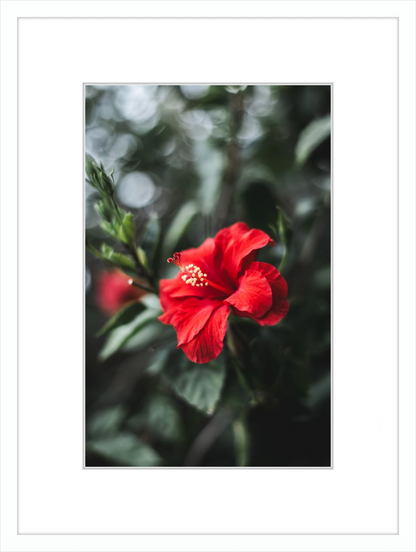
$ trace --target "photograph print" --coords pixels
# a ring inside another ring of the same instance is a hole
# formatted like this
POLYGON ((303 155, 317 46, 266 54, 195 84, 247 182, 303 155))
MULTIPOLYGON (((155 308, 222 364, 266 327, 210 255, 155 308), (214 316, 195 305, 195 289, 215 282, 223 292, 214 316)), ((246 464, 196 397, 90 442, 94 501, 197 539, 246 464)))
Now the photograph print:
POLYGON ((85 84, 85 337, 84 387, 85 467, 116 468, 331 468, 331 86, 326 84, 213 85, 85 84))

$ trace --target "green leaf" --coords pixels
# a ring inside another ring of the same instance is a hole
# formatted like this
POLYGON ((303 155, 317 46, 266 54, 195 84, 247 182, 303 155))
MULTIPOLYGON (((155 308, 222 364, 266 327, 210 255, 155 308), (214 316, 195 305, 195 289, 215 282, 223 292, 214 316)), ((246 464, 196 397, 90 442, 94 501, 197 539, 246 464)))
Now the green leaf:
POLYGON ((146 254, 144 250, 140 247, 138 247, 137 250, 138 259, 139 259, 141 266, 142 266, 146 269, 148 269, 148 262, 146 254))
POLYGON ((97 202, 94 207, 95 207, 96 211, 101 218, 105 221, 109 222, 112 218, 112 210, 111 205, 105 196, 104 195, 103 199, 97 202))
POLYGON ((151 346, 155 346, 164 341, 174 337, 174 331, 172 327, 164 325, 156 319, 155 321, 150 322, 137 333, 130 338, 122 348, 122 352, 137 352, 145 349, 151 346))
POLYGON ((135 432, 144 430, 148 430, 161 439, 165 441, 174 441, 180 437, 181 423, 180 417, 173 401, 167 397, 160 395, 154 395, 145 405, 142 411, 128 421, 128 426, 135 432))
POLYGON ((100 169, 97 163, 92 156, 87 154, 85 160, 85 170, 89 184, 101 192, 100 169))
POLYGON ((98 166, 96 161, 95 160, 91 155, 87 154, 86 153, 85 160, 85 168, 87 175, 89 175, 93 169, 94 165, 96 167, 98 166))
POLYGON ((107 359, 111 356, 127 343, 132 337, 145 328, 150 322, 154 322, 160 313, 160 311, 153 309, 147 309, 126 324, 117 327, 111 331, 99 355, 99 359, 103 361, 107 359))
POLYGON ((100 337, 106 333, 118 327, 126 324, 130 322, 144 310, 145 306, 139 301, 137 301, 128 304, 119 310, 96 334, 96 337, 100 337))
POLYGON ((220 397, 225 377, 225 369, 223 364, 218 358, 216 360, 206 364, 195 364, 186 360, 181 362, 177 365, 173 364, 168 367, 168 376, 173 387, 177 394, 197 409, 207 413, 212 414, 220 397))
POLYGON ((106 174, 101 162, 99 166, 97 163, 91 156, 87 154, 85 162, 85 168, 87 176, 88 182, 100 192, 104 196, 111 196, 114 192, 114 188, 113 171, 110 172, 110 174, 106 174))
POLYGON ((118 239, 119 235, 118 231, 115 227, 113 223, 104 220, 100 222, 100 226, 107 234, 116 239, 118 239))
POLYGON ((121 423, 125 416, 125 409, 119 405, 118 406, 98 412, 91 417, 87 427, 88 433, 91 437, 101 437, 108 434, 115 433, 121 425, 121 423))
POLYGON ((322 118, 312 121, 301 133, 295 148, 295 158, 296 164, 301 165, 305 162, 313 151, 326 139, 330 136, 331 128, 331 119, 329 115, 322 118))
POLYGON ((134 261, 129 257, 123 254, 114 251, 112 247, 105 243, 102 243, 101 248, 101 257, 113 264, 127 270, 133 270, 135 267, 134 261))
POLYGON ((92 254, 98 258, 102 259, 103 260, 107 260, 106 256, 92 245, 89 241, 87 237, 86 240, 86 249, 92 254))
POLYGON ((118 238, 124 243, 129 245, 134 248, 135 246, 135 231, 136 233, 134 218, 131 213, 127 213, 124 217, 120 226, 118 230, 118 238))
POLYGON ((101 246, 101 252, 104 257, 109 260, 110 260, 113 253, 114 253, 114 249, 112 247, 105 243, 102 243, 101 246))
POLYGON ((149 363, 146 369, 146 374, 153 376, 160 374, 164 369, 168 359, 170 352, 171 352, 169 347, 165 346, 165 347, 155 351, 152 358, 149 363))
POLYGON ((146 258, 147 266, 152 265, 154 260, 155 254, 158 247, 161 235, 161 227, 159 219, 155 216, 152 215, 146 225, 143 235, 141 243, 141 248, 143 253, 146 258))
POLYGON ((160 301, 158 296, 154 294, 150 294, 143 296, 141 299, 141 303, 147 307, 149 309, 153 309, 158 311, 159 313, 161 310, 161 306, 160 301))
POLYGON ((189 201, 182 206, 176 215, 167 231, 163 247, 163 257, 170 257, 174 252, 179 241, 187 229, 192 220, 199 210, 197 204, 193 201, 189 201))
POLYGON ((133 270, 135 267, 134 261, 129 257, 125 255, 120 253, 114 252, 111 257, 111 261, 118 266, 124 269, 133 270))
POLYGON ((86 249, 91 253, 102 260, 106 261, 120 268, 127 274, 134 278, 138 276, 135 271, 135 265, 133 260, 129 257, 123 254, 115 252, 114 249, 105 243, 101 243, 101 251, 95 248, 87 239, 86 244, 86 249))
POLYGON ((87 442, 87 450, 103 456, 116 463, 123 466, 156 466, 161 464, 162 460, 155 450, 131 433, 124 432, 111 437, 93 440, 87 442))

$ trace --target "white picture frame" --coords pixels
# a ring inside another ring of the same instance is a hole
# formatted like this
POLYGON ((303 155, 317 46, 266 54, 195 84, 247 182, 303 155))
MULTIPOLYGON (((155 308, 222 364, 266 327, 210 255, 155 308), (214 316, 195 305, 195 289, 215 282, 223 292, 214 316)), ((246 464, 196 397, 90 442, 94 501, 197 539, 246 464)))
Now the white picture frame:
POLYGON ((162 1, 15 2, 1 1, 1 500, 1 551, 115 550, 197 551, 348 550, 415 551, 415 200, 415 1, 201 1, 162 1), (334 308, 334 461, 332 470, 173 471, 83 470, 82 342, 79 328, 82 305, 82 198, 83 82, 114 82, 332 82, 334 92, 333 181, 334 308), (45 336, 55 344, 54 354, 63 356, 62 367, 53 366, 41 347, 45 336), (227 61, 227 48, 250 43, 246 56, 231 66, 227 61), (55 310, 48 297, 67 297, 66 319, 51 319, 55 310), (43 235, 57 255, 52 265, 35 246, 43 235), (65 385, 67 400, 55 405, 47 391, 65 385), (55 134, 54 113, 60 108, 67 132, 55 134), (54 432, 53 410, 67 429, 65 440, 54 432), (365 449, 367 462, 357 463, 352 443, 365 449), (304 499, 294 518, 291 497, 301 493, 304 499), (64 461, 56 461, 53 451, 69 445, 64 461), (367 102, 365 110, 354 103, 359 88, 367 102), (363 127, 351 141, 354 115, 363 127), (359 223, 370 209, 372 225, 362 228, 359 223), (244 517, 248 507, 256 509, 249 528, 244 517), (135 68, 136 50, 147 43, 151 48, 141 48, 140 66, 135 68), (367 270, 356 275, 353 255, 367 270), (365 399, 376 384, 377 393, 369 406, 365 399), (364 349, 363 331, 374 348, 364 349), (54 87, 60 88, 60 104, 53 96, 54 87), (34 206, 48 217, 33 217, 34 206), (276 44, 276 56, 270 56, 270 44, 276 44), (151 40, 162 32, 165 41, 151 40), (354 150, 355 167, 348 163, 354 150), (349 291, 352 278, 357 293, 349 291), (199 47, 186 49, 187 41, 199 47))

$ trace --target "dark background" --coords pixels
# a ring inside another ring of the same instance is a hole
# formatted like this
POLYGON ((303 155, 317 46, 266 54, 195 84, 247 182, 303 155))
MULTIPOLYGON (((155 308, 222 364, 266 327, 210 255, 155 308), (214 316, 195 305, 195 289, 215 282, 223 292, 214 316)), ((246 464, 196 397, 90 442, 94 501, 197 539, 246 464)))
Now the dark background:
MULTIPOLYGON (((117 199, 123 208, 134 213, 139 236, 157 277, 169 277, 175 273, 165 261, 173 252, 200 245, 206 237, 235 222, 243 221, 272 235, 279 208, 287 215, 288 256, 282 272, 288 283, 290 312, 278 326, 264 327, 239 319, 239 338, 247 359, 246 374, 262 398, 256 405, 247 399, 225 348, 214 368, 191 364, 176 347, 176 332, 153 319, 133 330, 126 341, 120 338, 120 325, 98 338, 96 334, 108 320, 97 299, 97 283, 107 264, 86 253, 86 466, 329 466, 331 445, 330 400, 330 191, 330 86, 120 86, 86 86, 86 152, 114 172, 117 199)), ((97 246, 108 239, 100 228, 94 205, 97 191, 86 184, 86 229, 89 240, 97 246)), ((284 254, 283 242, 276 240, 276 245, 258 258, 278 267, 284 254)), ((157 299, 147 296, 147 306, 157 311, 157 299)))

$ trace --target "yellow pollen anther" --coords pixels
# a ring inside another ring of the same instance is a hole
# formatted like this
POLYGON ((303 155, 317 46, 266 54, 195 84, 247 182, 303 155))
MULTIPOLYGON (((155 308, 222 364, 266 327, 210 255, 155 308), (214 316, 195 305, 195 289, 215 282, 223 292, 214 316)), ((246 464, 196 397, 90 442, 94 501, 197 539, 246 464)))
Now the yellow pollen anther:
POLYGON ((175 264, 181 271, 183 273, 181 277, 182 281, 186 284, 189 284, 193 287, 200 287, 209 286, 225 294, 229 295, 233 290, 228 289, 219 283, 208 280, 208 274, 203 272, 200 267, 191 263, 185 266, 183 264, 181 260, 182 253, 174 253, 173 257, 167 259, 167 262, 175 264))
POLYGON ((184 266, 179 263, 175 263, 181 270, 183 272, 182 279, 185 283, 195 287, 201 287, 210 285, 205 279, 208 275, 202 271, 199 266, 195 265, 191 263, 185 266, 184 266))

